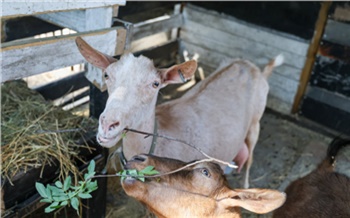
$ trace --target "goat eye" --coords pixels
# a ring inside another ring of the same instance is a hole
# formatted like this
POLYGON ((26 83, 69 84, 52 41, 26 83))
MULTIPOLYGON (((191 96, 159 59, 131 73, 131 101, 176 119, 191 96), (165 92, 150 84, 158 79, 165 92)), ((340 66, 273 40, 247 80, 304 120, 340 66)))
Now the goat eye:
POLYGON ((201 169, 201 173, 207 177, 210 177, 210 174, 208 170, 204 168, 205 169, 201 169))
POLYGON ((104 74, 104 78, 107 79, 109 78, 108 74, 105 72, 104 74))
POLYGON ((153 89, 154 88, 157 88, 158 87, 160 83, 158 81, 154 81, 152 84, 153 89))

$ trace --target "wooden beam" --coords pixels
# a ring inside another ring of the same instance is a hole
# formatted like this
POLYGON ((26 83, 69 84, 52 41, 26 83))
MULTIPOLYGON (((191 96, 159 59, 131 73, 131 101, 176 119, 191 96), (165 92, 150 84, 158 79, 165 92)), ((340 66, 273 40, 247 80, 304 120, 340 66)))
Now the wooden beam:
POLYGON ((79 52, 75 43, 75 38, 79 36, 83 37, 89 44, 107 54, 114 55, 117 45, 117 31, 123 28, 119 27, 111 28, 80 34, 76 34, 40 39, 34 39, 4 43, 1 45, 2 51, 1 50, 2 60, 2 75, 1 82, 25 77, 77 64, 85 62, 83 57, 79 52))
POLYGON ((51 13, 41 14, 36 15, 34 16, 40 19, 59 26, 64 27, 80 32, 85 31, 85 10, 74 10, 72 11, 68 11, 51 13))
POLYGON ((175 15, 168 17, 170 16, 164 16, 153 19, 147 20, 147 21, 134 24, 133 33, 133 40, 141 39, 141 38, 161 32, 170 31, 174 28, 178 28, 182 26, 183 24, 183 19, 181 14, 175 14, 175 15))
POLYGON ((14 17, 31 15, 44 13, 57 12, 71 10, 75 10, 91 8, 103 7, 107 7, 117 5, 125 5, 127 1, 123 0, 103 1, 97 1, 89 0, 82 2, 76 1, 66 1, 68 0, 60 1, 45 1, 47 2, 39 1, 36 2, 32 1, 18 2, 14 2, 11 0, 2 0, 2 18, 9 17, 14 17))
POLYGON ((325 40, 339 44, 343 45, 350 46, 350 24, 337 21, 328 19, 323 37, 325 40))
POLYGON ((329 9, 332 3, 333 2, 324 1, 326 2, 322 2, 322 5, 319 14, 318 19, 316 23, 314 36, 312 40, 307 53, 307 57, 303 70, 301 74, 299 87, 295 96, 293 105, 292 110, 291 112, 294 113, 298 112, 301 101, 305 93, 308 83, 312 70, 321 39, 324 31, 327 20, 328 14, 329 9))
POLYGON ((228 32, 249 40, 259 42, 269 46, 277 48, 281 50, 289 51, 293 51, 293 53, 300 55, 305 55, 308 47, 308 41, 294 36, 277 31, 266 28, 248 23, 223 14, 220 14, 214 11, 211 11, 189 4, 184 8, 183 12, 185 27, 188 21, 204 24, 209 27, 219 30, 223 32, 228 32))

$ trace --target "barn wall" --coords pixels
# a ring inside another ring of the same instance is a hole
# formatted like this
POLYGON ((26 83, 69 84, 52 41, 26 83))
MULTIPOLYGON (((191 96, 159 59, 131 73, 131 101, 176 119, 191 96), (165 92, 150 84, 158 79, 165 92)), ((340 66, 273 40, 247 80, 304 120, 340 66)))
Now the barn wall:
POLYGON ((202 8, 194 5, 188 4, 184 9, 183 13, 184 17, 184 24, 181 30, 180 36, 181 40, 181 48, 188 51, 192 55, 199 54, 199 66, 202 66, 206 74, 212 72, 224 58, 235 58, 239 57, 250 60, 262 67, 269 62, 269 60, 282 53, 285 58, 285 63, 283 66, 276 68, 274 72, 269 79, 270 91, 267 106, 273 109, 286 114, 290 113, 293 105, 294 98, 298 88, 300 76, 305 63, 307 51, 309 46, 309 40, 304 38, 252 24, 235 18, 231 16, 221 14, 215 11, 202 8))
POLYGON ((345 2, 341 3, 338 2, 333 4, 329 12, 327 22, 324 33, 322 37, 306 92, 299 111, 301 115, 326 126, 346 134, 350 135, 350 129, 349 125, 350 121, 350 39, 350 4, 345 2))

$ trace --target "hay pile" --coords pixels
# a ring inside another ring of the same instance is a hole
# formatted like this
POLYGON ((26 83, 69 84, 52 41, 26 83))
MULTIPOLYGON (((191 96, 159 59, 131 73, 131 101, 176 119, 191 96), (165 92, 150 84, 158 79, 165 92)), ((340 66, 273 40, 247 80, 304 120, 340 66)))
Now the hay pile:
POLYGON ((96 128, 97 124, 95 120, 88 118, 75 116, 45 101, 41 95, 29 89, 24 81, 11 81, 2 85, 1 90, 1 137, 1 175, 10 181, 18 173, 22 171, 26 173, 28 169, 41 167, 42 173, 46 164, 51 165, 58 162, 60 170, 59 178, 64 179, 69 173, 73 173, 73 177, 77 180, 79 176, 79 171, 72 160, 77 159, 81 159, 78 155, 80 147, 87 147, 87 145, 78 145, 76 141, 82 138, 82 134, 89 128, 96 128))

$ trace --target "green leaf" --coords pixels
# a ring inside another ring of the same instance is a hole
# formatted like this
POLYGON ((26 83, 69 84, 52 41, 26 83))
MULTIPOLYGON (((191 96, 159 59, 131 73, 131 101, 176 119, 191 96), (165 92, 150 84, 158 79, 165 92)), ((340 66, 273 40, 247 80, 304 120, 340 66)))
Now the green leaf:
POLYGON ((54 186, 50 186, 51 192, 53 197, 54 196, 59 196, 65 193, 64 192, 63 190, 58 188, 54 186))
POLYGON ((87 183, 86 188, 87 186, 87 189, 91 192, 97 189, 98 188, 97 183, 97 181, 95 181, 87 183))
POLYGON ((42 183, 36 182, 36 183, 35 185, 38 192, 41 196, 41 197, 46 198, 48 198, 47 192, 45 187, 42 183))
POLYGON ((87 193, 79 193, 78 196, 79 197, 83 199, 87 199, 92 198, 92 195, 87 193))
POLYGON ((78 213, 79 209, 79 202, 78 198, 74 197, 70 200, 72 201, 70 202, 72 207, 76 210, 77 210, 78 213))
POLYGON ((61 202, 69 199, 68 196, 64 196, 56 197, 54 195, 53 200, 57 202, 61 202))
POLYGON ((70 191, 68 193, 68 197, 71 198, 74 196, 74 193, 70 191))
POLYGON ((88 168, 88 174, 90 174, 94 173, 95 169, 95 161, 93 160, 91 160, 89 165, 88 168))
POLYGON ((147 167, 140 171, 141 172, 145 174, 146 175, 155 175, 160 173, 156 170, 154 170, 154 166, 147 166, 147 167))
POLYGON ((60 206, 64 206, 68 205, 68 201, 66 200, 67 201, 62 201, 60 205, 60 206))
POLYGON ((54 208, 49 206, 45 208, 45 213, 49 213, 55 210, 57 208, 54 208))
POLYGON ((61 188, 63 187, 63 185, 61 181, 56 181, 55 183, 56 187, 61 188))
POLYGON ((49 205, 49 206, 45 208, 45 213, 49 213, 55 210, 56 209, 61 207, 60 205, 59 207, 59 202, 53 202, 53 203, 49 205))
POLYGON ((143 182, 145 182, 145 178, 144 176, 143 178, 144 174, 140 172, 139 171, 138 176, 142 176, 137 178, 137 179, 143 182))
POLYGON ((63 189, 65 191, 67 191, 71 185, 71 177, 69 176, 64 180, 63 189))
POLYGON ((154 168, 154 166, 148 166, 146 167, 139 172, 141 172, 145 173, 145 174, 152 171, 154 168))
POLYGON ((52 195, 51 188, 52 186, 48 184, 46 188, 46 190, 47 198, 52 200, 52 195))
POLYGON ((52 203, 52 200, 45 198, 44 198, 39 201, 41 202, 48 203, 52 203))

